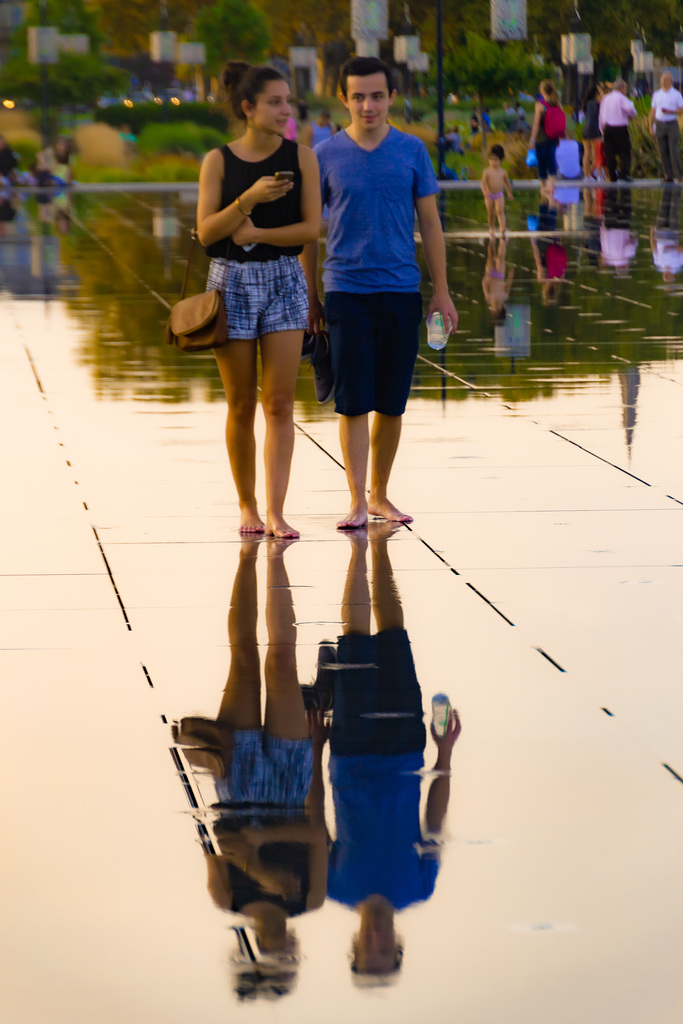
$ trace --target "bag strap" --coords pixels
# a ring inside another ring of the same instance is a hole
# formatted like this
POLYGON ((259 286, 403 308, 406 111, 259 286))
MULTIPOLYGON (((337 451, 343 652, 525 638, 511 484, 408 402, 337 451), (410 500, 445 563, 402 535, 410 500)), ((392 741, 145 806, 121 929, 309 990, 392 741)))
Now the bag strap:
POLYGON ((181 302, 184 298, 189 281, 192 263, 194 253, 197 239, 197 231, 195 226, 191 230, 191 236, 192 240, 185 270, 180 297, 181 302))

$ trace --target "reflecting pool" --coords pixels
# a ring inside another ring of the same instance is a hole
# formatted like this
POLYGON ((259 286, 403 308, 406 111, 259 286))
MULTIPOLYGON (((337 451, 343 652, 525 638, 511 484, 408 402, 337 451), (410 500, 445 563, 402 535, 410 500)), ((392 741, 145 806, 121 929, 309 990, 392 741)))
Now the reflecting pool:
MULTIPOLYGON (((449 277, 460 315, 458 332, 439 353, 422 341, 394 477, 398 503, 416 516, 410 529, 376 521, 354 535, 334 531, 348 498, 333 408, 317 406, 310 369, 302 362, 295 412, 297 439, 288 506, 302 541, 241 540, 223 439, 224 397, 212 356, 183 356, 163 344, 163 326, 182 279, 197 196, 191 190, 84 192, 65 197, 5 197, 0 224, 0 341, 5 497, 0 555, 0 636, 5 898, 0 932, 4 1018, 15 1024, 296 1020, 411 1022, 434 1013, 468 1023, 677 1022, 683 998, 680 967, 683 723, 680 663, 683 479, 680 189, 567 189, 549 204, 523 191, 508 208, 508 237, 489 239, 478 192, 444 196, 449 277), (432 702, 445 693, 453 711, 439 729, 432 727, 432 702)), ((198 253, 192 287, 202 289, 207 262, 198 253)))

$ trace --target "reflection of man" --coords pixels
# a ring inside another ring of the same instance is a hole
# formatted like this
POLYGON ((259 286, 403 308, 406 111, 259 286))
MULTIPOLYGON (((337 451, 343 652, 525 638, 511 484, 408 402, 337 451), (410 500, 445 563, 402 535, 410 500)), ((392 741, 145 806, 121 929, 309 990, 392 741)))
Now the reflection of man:
POLYGON ((604 219, 600 229, 602 265, 614 268, 617 272, 626 270, 637 253, 637 236, 630 229, 632 207, 631 190, 618 188, 607 193, 604 210, 604 219))
POLYGON ((673 79, 670 73, 666 72, 661 75, 660 88, 653 92, 649 114, 649 126, 656 139, 663 168, 665 182, 670 183, 676 178, 679 182, 683 181, 683 172, 681 168, 680 149, 680 132, 677 113, 683 109, 683 97, 679 91, 673 87, 673 79))
POLYGON ((660 272, 664 283, 672 283, 683 266, 683 248, 679 245, 681 191, 676 190, 663 190, 656 224, 652 225, 650 235, 654 266, 660 272))
POLYGON ((619 78, 614 81, 613 89, 601 99, 599 111, 599 127, 603 135, 605 158, 610 181, 617 181, 617 162, 619 166, 619 178, 624 181, 630 181, 631 145, 628 127, 628 121, 638 116, 634 105, 626 96, 627 87, 623 79, 619 78))
POLYGON ((432 896, 439 866, 437 838, 446 813, 450 789, 449 773, 452 749, 461 729, 457 715, 452 716, 445 737, 434 737, 438 750, 434 770, 440 773, 432 781, 427 801, 425 831, 419 823, 420 787, 426 738, 420 690, 387 549, 391 525, 371 523, 368 530, 372 561, 372 603, 368 586, 366 557, 368 540, 365 530, 349 537, 353 544, 342 606, 344 632, 338 643, 333 718, 330 733, 330 777, 333 788, 337 837, 331 849, 328 878, 328 897, 358 911, 361 924, 353 945, 353 971, 359 975, 389 976, 401 966, 401 947, 394 928, 394 913, 432 896), (375 617, 377 633, 371 634, 371 611, 375 617))
MULTIPOLYGON (((214 850, 205 848, 209 891, 218 908, 243 915, 253 923, 257 946, 255 963, 240 966, 236 983, 237 994, 283 995, 295 981, 296 941, 287 926, 289 918, 321 906, 326 891, 327 837, 323 816, 322 759, 323 742, 311 741, 296 667, 294 611, 283 556, 288 543, 277 540, 268 542, 267 603, 268 642, 264 668, 266 691, 265 714, 262 720, 260 664, 257 636, 257 592, 256 563, 260 542, 243 541, 227 620, 232 662, 217 718, 186 717, 174 729, 174 739, 185 746, 184 755, 191 766, 211 772, 218 797, 213 823, 214 850)), ((308 716, 313 728, 315 714, 308 716)))

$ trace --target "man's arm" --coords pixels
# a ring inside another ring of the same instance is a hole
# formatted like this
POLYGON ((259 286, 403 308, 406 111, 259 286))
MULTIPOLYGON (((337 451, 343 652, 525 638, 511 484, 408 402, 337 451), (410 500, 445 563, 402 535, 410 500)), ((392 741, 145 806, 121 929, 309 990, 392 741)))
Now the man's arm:
POLYGON ((432 736, 437 746, 438 754, 433 770, 438 773, 431 784, 427 799, 425 815, 427 831, 432 834, 440 833, 447 811, 450 794, 450 781, 451 759, 453 747, 461 732, 461 724, 457 711, 453 709, 444 736, 438 737, 432 727, 432 736))
POLYGON ((437 311, 441 312, 447 333, 452 333, 457 329, 458 315, 448 290, 445 242, 434 195, 416 199, 415 204, 425 257, 434 291, 433 295, 428 307, 428 316, 437 311))

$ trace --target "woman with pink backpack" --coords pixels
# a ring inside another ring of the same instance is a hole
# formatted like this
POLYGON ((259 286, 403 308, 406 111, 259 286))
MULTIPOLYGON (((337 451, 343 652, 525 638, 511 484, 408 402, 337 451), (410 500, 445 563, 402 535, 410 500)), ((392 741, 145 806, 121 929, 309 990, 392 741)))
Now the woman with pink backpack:
POLYGON ((555 151, 560 140, 565 134, 566 123, 557 88, 551 80, 543 80, 539 85, 540 94, 535 106, 533 123, 530 138, 529 149, 535 152, 542 192, 552 194, 555 176, 557 172, 555 151))

